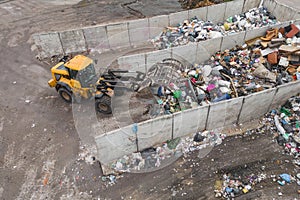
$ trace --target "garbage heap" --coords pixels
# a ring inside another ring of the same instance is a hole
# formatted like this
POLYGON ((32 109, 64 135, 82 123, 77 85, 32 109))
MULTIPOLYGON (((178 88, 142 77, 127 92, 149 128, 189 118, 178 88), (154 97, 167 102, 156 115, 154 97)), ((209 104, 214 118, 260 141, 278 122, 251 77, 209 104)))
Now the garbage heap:
POLYGON ((284 148, 284 153, 285 153, 294 157, 294 164, 300 167, 300 93, 299 95, 291 98, 279 109, 273 110, 267 117, 272 119, 274 123, 273 124, 274 129, 278 131, 275 132, 275 138, 278 144, 284 148))
POLYGON ((138 172, 149 171, 154 170, 162 166, 165 166, 174 161, 174 157, 176 159, 182 155, 186 156, 190 153, 197 150, 200 155, 202 151, 208 153, 207 148, 212 148, 217 145, 221 144, 226 136, 225 134, 217 133, 213 131, 206 131, 197 133, 192 137, 181 138, 177 138, 168 141, 159 146, 147 149, 141 152, 133 153, 129 155, 124 156, 111 164, 110 168, 115 172, 119 173, 122 172, 138 172))
POLYGON ((190 66, 182 65, 173 70, 181 76, 181 85, 190 86, 185 90, 181 90, 182 87, 177 85, 180 81, 176 80, 165 82, 159 82, 159 88, 153 93, 159 98, 158 103, 164 108, 166 115, 177 111, 192 108, 198 105, 204 105, 250 94, 272 88, 279 85, 293 81, 300 80, 300 27, 293 24, 279 29, 271 29, 267 31, 266 35, 248 40, 243 46, 239 46, 221 52, 217 52, 204 64, 197 64, 190 66), (179 98, 181 103, 178 103, 179 98))
POLYGON ((252 190, 253 187, 259 183, 267 178, 266 174, 262 173, 257 175, 253 174, 244 177, 242 176, 234 176, 229 173, 223 175, 223 180, 217 180, 215 183, 214 187, 215 197, 229 199, 233 199, 233 198, 241 195, 247 193, 252 190))
POLYGON ((168 48, 182 45, 186 44, 190 42, 196 42, 213 38, 222 37, 222 36, 241 31, 249 30, 263 26, 272 25, 277 23, 276 17, 270 13, 267 9, 268 8, 261 7, 257 8, 254 8, 242 14, 229 17, 225 22, 221 23, 214 24, 214 22, 208 21, 204 21, 201 19, 199 19, 195 16, 189 20, 185 20, 181 23, 174 27, 166 27, 158 36, 151 40, 154 46, 158 49, 164 49, 168 48))
MULTIPOLYGON (((279 145, 283 147, 283 153, 293 157, 293 162, 295 166, 300 166, 300 92, 298 95, 290 98, 287 102, 277 109, 275 109, 268 113, 264 118, 262 122, 263 126, 259 128, 252 130, 246 132, 245 135, 250 135, 254 133, 259 134, 268 133, 273 134, 275 139, 279 145)), ((214 188, 215 196, 220 198, 231 199, 242 195, 252 191, 257 187, 259 183, 266 179, 272 179, 274 183, 278 184, 279 186, 283 186, 295 182, 300 186, 300 173, 289 172, 276 175, 271 175, 266 173, 242 175, 236 175, 239 174, 235 172, 229 173, 225 173, 220 180, 216 180, 214 188)), ((282 196, 282 192, 278 192, 278 196, 282 196)), ((264 166, 260 169, 264 171, 264 166)))

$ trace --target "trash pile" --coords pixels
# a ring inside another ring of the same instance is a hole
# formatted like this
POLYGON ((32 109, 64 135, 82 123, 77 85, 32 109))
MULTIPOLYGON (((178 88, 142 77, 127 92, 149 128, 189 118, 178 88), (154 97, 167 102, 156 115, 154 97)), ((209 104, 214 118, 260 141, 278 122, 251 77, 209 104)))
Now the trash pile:
POLYGON ((106 187, 111 186, 115 184, 116 184, 117 180, 117 178, 121 178, 122 177, 117 176, 119 177, 114 176, 116 175, 111 174, 107 176, 102 176, 101 178, 102 182, 104 182, 106 186, 106 187))
POLYGON ((199 132, 194 135, 194 137, 178 138, 168 141, 160 146, 153 148, 147 149, 141 152, 133 153, 129 155, 124 156, 111 164, 111 169, 118 173, 123 172, 133 172, 151 170, 156 169, 169 163, 173 161, 174 157, 176 159, 182 155, 187 156, 190 152, 197 151, 195 150, 201 151, 202 149, 211 148, 217 145, 221 144, 225 137, 225 134, 216 133, 212 131, 206 131, 202 132, 199 132))
POLYGON ((232 199, 237 196, 239 196, 243 194, 245 194, 253 190, 253 187, 259 183, 267 178, 266 174, 261 174, 257 175, 253 174, 250 175, 245 177, 240 177, 242 176, 235 177, 230 174, 224 174, 223 176, 223 180, 217 180, 214 187, 215 197, 220 198, 232 199))
POLYGON ((183 97, 183 102, 191 106, 185 105, 185 108, 196 107, 191 103, 196 101, 199 105, 205 105, 213 102, 217 102, 228 99, 246 95, 272 88, 279 85, 293 81, 300 80, 300 26, 292 24, 288 26, 278 29, 272 29, 268 30, 265 36, 259 37, 246 41, 246 44, 229 49, 222 52, 217 52, 204 64, 195 64, 195 66, 176 69, 185 80, 184 85, 191 85, 188 90, 184 91, 179 87, 172 83, 161 85, 158 89, 156 94, 160 99, 160 103, 167 114, 178 111, 172 108, 176 102, 172 101, 183 97), (172 98, 168 98, 171 94, 172 98))
MULTIPOLYGON (((273 178, 274 183, 277 180, 277 183, 281 186, 286 186, 284 185, 289 184, 295 182, 300 186, 300 173, 297 173, 296 176, 293 176, 287 173, 283 173, 281 174, 276 178, 278 179, 276 179, 274 175, 273 178)), ((283 195, 281 191, 280 193, 279 191, 278 196, 282 196, 283 195)), ((298 194, 300 194, 300 190, 298 190, 298 194)))
POLYGON ((289 99, 279 110, 273 110, 268 116, 273 119, 277 132, 275 133, 275 137, 277 142, 280 146, 284 147, 284 151, 285 153, 294 157, 294 161, 293 161, 295 165, 300 166, 300 95, 298 95, 289 99))
POLYGON ((215 24, 210 21, 204 21, 201 19, 199 19, 195 16, 189 20, 185 20, 176 27, 168 27, 160 33, 160 35, 153 39, 151 41, 157 49, 164 49, 168 48, 182 45, 186 44, 190 42, 196 42, 213 38, 222 37, 222 36, 241 31, 250 30, 259 27, 276 24, 277 22, 276 17, 270 13, 267 9, 268 8, 260 7, 258 8, 254 8, 242 14, 229 17, 224 23, 219 23, 215 24))
POLYGON ((244 96, 250 93, 256 92, 271 88, 278 85, 296 80, 300 80, 300 42, 300 35, 299 30, 296 25, 292 24, 286 27, 278 29, 272 29, 268 30, 266 36, 255 38, 246 42, 247 45, 245 45, 221 52, 217 52, 211 59, 213 67, 217 67, 221 69, 219 71, 225 80, 233 82, 232 87, 235 87, 235 96, 244 96), (292 43, 291 41, 297 41, 292 43))
MULTIPOLYGON (((284 148, 284 154, 290 155, 294 157, 294 164, 300 166, 300 93, 296 96, 292 97, 283 105, 277 110, 273 110, 265 116, 262 122, 263 126, 259 128, 251 130, 246 132, 245 135, 250 135, 253 133, 261 134, 266 132, 273 134, 278 144, 284 148)), ((293 175, 289 173, 282 173, 278 175, 269 174, 265 173, 255 174, 251 174, 248 176, 231 175, 233 174, 227 173, 223 175, 222 179, 216 180, 214 188, 215 197, 228 199, 232 199, 252 191, 255 190, 255 186, 260 183, 264 180, 269 179, 273 180, 274 183, 277 183, 281 186, 295 182, 300 186, 300 173, 293 175)), ((283 196, 282 192, 278 192, 278 196, 283 196)), ((262 166, 261 169, 265 171, 265 166, 262 166)))

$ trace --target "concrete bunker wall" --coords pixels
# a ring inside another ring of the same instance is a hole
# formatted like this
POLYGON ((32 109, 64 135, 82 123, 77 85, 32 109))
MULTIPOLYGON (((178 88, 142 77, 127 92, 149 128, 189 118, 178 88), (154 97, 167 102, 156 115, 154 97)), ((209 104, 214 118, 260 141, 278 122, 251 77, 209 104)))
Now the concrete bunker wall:
MULTIPOLYGON (((59 32, 42 33, 33 35, 33 40, 38 52, 38 57, 43 58, 50 57, 56 55, 60 55, 85 51, 89 49, 94 49, 97 51, 102 52, 124 48, 133 47, 148 44, 150 39, 156 36, 167 26, 173 26, 184 20, 197 16, 205 20, 210 20, 214 22, 220 22, 225 20, 230 16, 241 13, 259 5, 260 0, 233 0, 235 1, 185 11, 158 16, 116 23, 87 27, 59 32)), ((294 9, 278 3, 276 0, 264 0, 264 6, 275 13, 279 21, 285 21, 300 18, 300 12, 294 9)))
MULTIPOLYGON (((282 105, 289 97, 299 94, 300 81, 293 82, 246 96, 228 100, 188 110, 170 115, 167 117, 159 118, 136 124, 137 128, 138 126, 136 148, 140 151, 164 142, 169 139, 173 139, 179 137, 183 137, 199 131, 229 127, 235 124, 245 123, 259 118, 272 109, 282 105), (150 137, 143 137, 143 145, 138 146, 142 142, 138 142, 140 133, 139 128, 144 126, 143 124, 151 124, 150 137), (166 129, 161 129, 167 123, 166 129)), ((119 63, 127 68, 135 67, 135 70, 139 69, 141 71, 146 70, 156 62, 160 61, 167 56, 174 58, 180 57, 198 63, 204 62, 212 54, 221 49, 229 48, 235 45, 241 45, 245 40, 260 36, 266 32, 270 27, 280 27, 289 25, 292 22, 286 21, 275 25, 238 33, 220 38, 216 38, 198 43, 191 43, 187 45, 177 47, 163 50, 121 57, 118 59, 119 63)), ((112 161, 115 159, 109 155, 105 154, 105 161, 112 161)), ((106 136, 97 136, 95 141, 100 141, 106 136)), ((108 164, 102 162, 101 154, 98 154, 97 157, 103 165, 108 164)), ((96 142, 97 148, 101 150, 101 143, 96 142)), ((300 20, 295 20, 294 23, 299 24, 300 20)), ((109 133, 114 134, 115 130, 109 133)))
POLYGON ((295 20, 291 21, 281 22, 274 25, 267 26, 247 31, 243 31, 222 37, 215 38, 200 42, 196 43, 188 43, 188 44, 171 48, 149 52, 119 57, 118 60, 119 67, 122 69, 134 70, 138 71, 145 72, 154 64, 161 61, 165 58, 171 58, 188 61, 192 64, 196 63, 201 64, 208 60, 208 58, 216 52, 220 50, 225 51, 223 50, 231 48, 237 45, 242 45, 246 39, 247 40, 260 36, 264 35, 268 29, 272 28, 277 27, 277 28, 286 26, 293 22, 294 23, 299 24, 300 20, 295 20))
POLYGON ((272 109, 281 105, 289 98, 299 93, 300 85, 300 81, 293 82, 246 96, 207 105, 173 114, 160 117, 124 127, 110 132, 103 135, 96 136, 95 139, 98 153, 96 156, 103 166, 105 166, 111 162, 123 156, 137 151, 141 151, 171 139, 187 136, 196 132, 199 131, 230 127, 234 124, 238 124, 250 121, 259 118, 272 109), (135 125, 137 131, 135 135, 132 131, 132 130, 135 125))

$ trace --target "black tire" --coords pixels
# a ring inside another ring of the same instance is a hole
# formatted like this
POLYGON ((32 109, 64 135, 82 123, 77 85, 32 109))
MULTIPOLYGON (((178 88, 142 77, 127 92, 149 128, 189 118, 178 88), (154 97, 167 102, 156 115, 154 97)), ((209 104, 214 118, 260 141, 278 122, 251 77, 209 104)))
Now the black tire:
POLYGON ((95 105, 96 111, 101 112, 99 113, 110 114, 112 113, 111 102, 111 98, 108 96, 105 95, 103 96, 102 97, 95 100, 95 105))
POLYGON ((68 89, 61 87, 63 88, 60 88, 59 87, 58 92, 62 99, 68 103, 71 103, 72 101, 72 96, 71 92, 67 90, 68 89))

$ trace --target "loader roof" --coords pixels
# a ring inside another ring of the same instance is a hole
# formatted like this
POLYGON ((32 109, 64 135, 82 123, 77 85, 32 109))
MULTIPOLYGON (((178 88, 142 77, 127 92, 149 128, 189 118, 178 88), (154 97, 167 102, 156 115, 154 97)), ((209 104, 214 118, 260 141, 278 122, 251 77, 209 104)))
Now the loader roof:
POLYGON ((65 66, 73 70, 75 70, 79 71, 85 68, 90 64, 94 61, 93 60, 83 55, 76 55, 76 56, 67 62, 66 61, 65 66))

